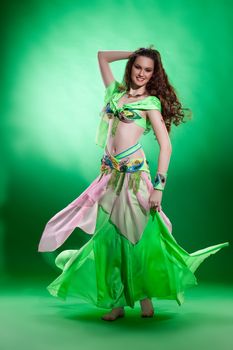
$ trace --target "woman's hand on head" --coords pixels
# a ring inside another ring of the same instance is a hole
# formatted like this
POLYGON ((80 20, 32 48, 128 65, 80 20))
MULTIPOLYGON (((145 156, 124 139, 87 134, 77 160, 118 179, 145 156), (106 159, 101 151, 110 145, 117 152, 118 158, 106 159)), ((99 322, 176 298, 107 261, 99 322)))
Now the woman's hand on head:
POLYGON ((158 190, 154 189, 149 198, 149 202, 150 208, 151 208, 157 211, 158 210, 159 212, 162 208, 161 203, 163 192, 160 190, 158 190))

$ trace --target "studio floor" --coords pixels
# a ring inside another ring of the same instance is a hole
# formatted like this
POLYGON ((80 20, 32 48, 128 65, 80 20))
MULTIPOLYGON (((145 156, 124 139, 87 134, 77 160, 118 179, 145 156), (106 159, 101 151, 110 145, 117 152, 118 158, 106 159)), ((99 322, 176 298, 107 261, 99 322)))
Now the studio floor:
POLYGON ((184 304, 180 306, 174 301, 152 299, 155 310, 155 317, 146 319, 140 317, 140 307, 138 301, 134 309, 126 308, 126 318, 120 318, 113 322, 101 321, 101 315, 107 311, 71 298, 65 301, 52 297, 46 290, 46 282, 18 281, 16 280, 2 284, 0 299, 0 320, 1 324, 0 345, 1 350, 22 349, 26 350, 75 349, 128 349, 156 349, 160 350, 167 349, 216 349, 227 350, 233 349, 233 286, 226 285, 206 284, 202 282, 186 291, 184 304))

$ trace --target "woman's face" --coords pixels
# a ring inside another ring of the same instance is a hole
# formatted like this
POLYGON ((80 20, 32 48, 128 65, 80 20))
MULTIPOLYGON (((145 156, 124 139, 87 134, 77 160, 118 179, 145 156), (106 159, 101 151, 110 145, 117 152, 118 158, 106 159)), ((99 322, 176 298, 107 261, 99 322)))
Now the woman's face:
POLYGON ((131 80, 132 84, 138 87, 140 87, 146 85, 152 76, 153 74, 154 66, 154 62, 151 58, 143 56, 138 56, 132 66, 131 73, 131 80))

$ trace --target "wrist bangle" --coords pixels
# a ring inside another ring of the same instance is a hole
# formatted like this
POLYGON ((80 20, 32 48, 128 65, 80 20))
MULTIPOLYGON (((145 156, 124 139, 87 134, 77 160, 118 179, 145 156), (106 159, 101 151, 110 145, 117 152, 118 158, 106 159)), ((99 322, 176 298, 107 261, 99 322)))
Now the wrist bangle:
POLYGON ((153 187, 154 189, 163 191, 164 190, 167 178, 167 173, 163 173, 157 172, 155 177, 153 181, 153 187))

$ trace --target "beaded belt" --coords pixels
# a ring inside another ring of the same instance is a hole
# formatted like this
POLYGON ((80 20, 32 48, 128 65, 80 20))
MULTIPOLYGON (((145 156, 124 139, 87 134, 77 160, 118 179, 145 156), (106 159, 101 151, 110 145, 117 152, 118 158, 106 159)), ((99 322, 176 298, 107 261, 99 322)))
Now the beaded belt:
POLYGON ((143 167, 144 163, 144 159, 143 158, 135 159, 130 160, 127 156, 127 158, 120 161, 120 162, 116 160, 116 158, 109 154, 106 154, 102 157, 101 162, 101 171, 103 171, 109 169, 109 166, 112 170, 113 168, 121 172, 135 172, 139 170, 143 167))

